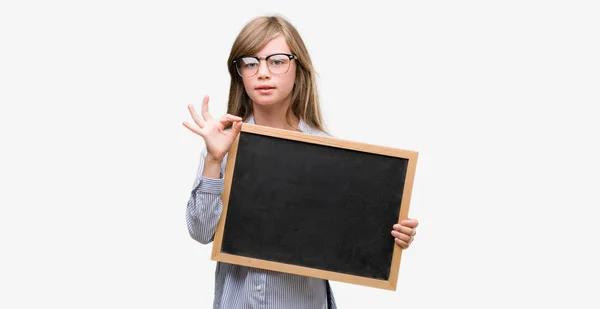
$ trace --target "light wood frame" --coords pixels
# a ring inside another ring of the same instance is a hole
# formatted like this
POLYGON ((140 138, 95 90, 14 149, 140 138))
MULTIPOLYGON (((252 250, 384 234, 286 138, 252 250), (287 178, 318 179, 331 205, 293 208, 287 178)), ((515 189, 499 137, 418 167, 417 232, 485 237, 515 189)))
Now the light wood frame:
MULTIPOLYGON (((389 280, 382 280, 300 266, 271 261, 228 254, 221 252, 222 242, 235 163, 240 135, 238 135, 228 154, 224 179, 225 184, 222 199, 223 208, 221 217, 216 228, 211 259, 217 261, 251 267, 271 270, 324 279, 390 290, 396 290, 398 276, 402 250, 398 245, 394 246, 389 280)), ((368 144, 292 131, 244 123, 240 132, 246 132, 296 141, 371 153, 401 158, 408 159, 407 171, 398 222, 407 219, 415 174, 418 152, 368 144)), ((390 241, 394 241, 390 234, 390 241)))

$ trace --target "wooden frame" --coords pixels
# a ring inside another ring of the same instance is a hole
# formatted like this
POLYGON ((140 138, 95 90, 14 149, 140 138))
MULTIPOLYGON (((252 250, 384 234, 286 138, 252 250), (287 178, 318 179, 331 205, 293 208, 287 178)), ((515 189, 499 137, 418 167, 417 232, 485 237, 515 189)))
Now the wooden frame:
MULTIPOLYGON (((211 259, 217 261, 294 274, 367 286, 395 291, 397 283, 402 250, 398 245, 394 245, 390 274, 388 280, 382 280, 294 265, 228 254, 221 252, 222 242, 233 176, 233 171, 235 163, 240 135, 238 135, 229 152, 224 179, 225 185, 222 196, 223 210, 215 234, 211 259)), ((315 144, 395 157, 408 159, 408 164, 402 200, 398 222, 407 218, 413 185, 418 153, 414 151, 385 147, 321 136, 243 123, 241 134, 244 132, 315 144)), ((390 242, 393 238, 390 234, 390 242)))

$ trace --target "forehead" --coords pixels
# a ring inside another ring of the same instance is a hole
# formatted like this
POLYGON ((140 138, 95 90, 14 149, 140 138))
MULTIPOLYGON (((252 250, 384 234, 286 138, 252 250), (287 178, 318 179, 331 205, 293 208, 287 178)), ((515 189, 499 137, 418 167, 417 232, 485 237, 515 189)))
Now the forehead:
POLYGON ((285 40, 284 36, 280 35, 277 36, 270 41, 260 50, 256 53, 256 56, 263 57, 276 53, 291 53, 290 49, 285 40))

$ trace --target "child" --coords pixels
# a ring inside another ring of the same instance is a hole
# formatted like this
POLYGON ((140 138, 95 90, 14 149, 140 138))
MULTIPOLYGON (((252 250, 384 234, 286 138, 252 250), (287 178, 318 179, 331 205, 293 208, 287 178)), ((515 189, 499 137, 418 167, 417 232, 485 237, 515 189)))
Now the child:
MULTIPOLYGON (((206 147, 202 151, 198 173, 188 202, 186 216, 189 232, 192 238, 204 244, 211 242, 222 211, 221 195, 224 187, 224 175, 227 153, 241 128, 242 122, 320 135, 327 135, 323 129, 314 71, 308 52, 296 29, 286 20, 277 16, 255 18, 243 28, 233 44, 228 61, 228 67, 231 78, 228 113, 220 118, 213 118, 208 109, 209 98, 205 96, 202 103, 202 112, 199 116, 192 105, 187 105, 196 127, 183 121, 184 126, 204 139, 206 147)), ((328 280, 320 279, 217 262, 216 273, 214 308, 336 308, 328 280)), ((396 243, 403 248, 408 248, 416 232, 417 220, 405 220, 391 227, 396 243)))

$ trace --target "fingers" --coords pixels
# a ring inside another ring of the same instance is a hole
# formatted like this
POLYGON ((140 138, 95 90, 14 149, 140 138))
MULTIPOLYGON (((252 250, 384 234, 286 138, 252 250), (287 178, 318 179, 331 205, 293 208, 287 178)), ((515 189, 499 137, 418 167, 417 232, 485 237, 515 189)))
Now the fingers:
POLYGON ((409 246, 411 244, 397 238, 395 238, 395 240, 396 244, 397 244, 404 249, 407 249, 409 246))
POLYGON ((194 133, 198 134, 198 135, 202 136, 201 132, 198 128, 191 125, 187 122, 186 123, 185 121, 181 123, 187 128, 194 133))
POLYGON ((187 122, 183 122, 183 125, 193 132, 197 134, 202 136, 200 128, 201 130, 206 125, 206 121, 213 119, 208 110, 208 105, 209 97, 205 95, 203 99, 202 106, 202 116, 199 115, 192 104, 188 104, 188 109, 192 118, 196 124, 200 129, 194 127, 187 122))
POLYGON ((400 223, 401 225, 406 226, 412 228, 416 228, 418 225, 418 221, 415 219, 410 219, 410 218, 406 220, 402 220, 400 223))
POLYGON ((391 233, 394 237, 407 243, 411 242, 411 240, 413 237, 399 232, 397 231, 392 231, 391 233))
POLYGON ((408 219, 406 220, 402 220, 399 224, 395 224, 391 233, 395 238, 395 242, 404 249, 407 249, 413 241, 416 234, 416 229, 418 225, 418 221, 415 219, 408 219))
POLYGON ((234 124, 237 122, 241 122, 243 118, 229 114, 227 114, 222 117, 221 118, 219 121, 223 126, 225 126, 230 122, 234 122, 234 124))
POLYGON ((398 224, 395 224, 393 227, 394 230, 407 235, 412 236, 416 235, 416 228, 412 228, 398 224))
POLYGON ((238 116, 236 116, 229 114, 224 115, 231 121, 242 121, 242 118, 238 116))
POLYGON ((212 117, 209 112, 208 106, 209 96, 205 95, 203 99, 202 106, 202 117, 207 121, 211 120, 212 118, 212 117))
POLYGON ((242 126, 242 122, 241 121, 239 122, 235 122, 232 127, 232 129, 234 133, 234 135, 237 135, 241 130, 242 126))
POLYGON ((190 112, 192 118, 197 125, 201 128, 202 128, 205 126, 205 122, 203 118, 199 116, 195 110, 194 106, 190 104, 188 104, 188 109, 190 112))

